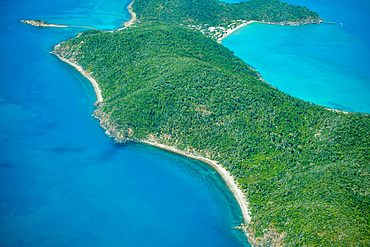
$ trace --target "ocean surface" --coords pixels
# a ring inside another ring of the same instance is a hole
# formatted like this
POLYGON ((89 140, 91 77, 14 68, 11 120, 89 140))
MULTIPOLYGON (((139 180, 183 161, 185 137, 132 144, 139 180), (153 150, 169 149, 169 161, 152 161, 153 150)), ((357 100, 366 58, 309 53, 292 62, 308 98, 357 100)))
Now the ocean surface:
MULTIPOLYGON (((266 81, 280 90, 298 98, 331 108, 355 112, 370 113, 370 6, 370 0, 284 0, 290 3, 308 7, 317 12, 324 21, 331 22, 318 25, 308 25, 292 27, 254 23, 242 28, 223 40, 222 44, 234 51, 236 55, 240 57, 259 72, 266 81)), ((227 0, 224 2, 240 2, 233 0, 227 0)))
POLYGON ((0 2, 0 73, 1 77, 0 106, 0 246, 136 246, 172 246, 249 246, 240 231, 232 228, 242 223, 242 215, 235 199, 219 175, 205 164, 149 146, 136 144, 118 145, 106 135, 92 115, 96 98, 90 83, 71 67, 49 54, 55 44, 77 35, 84 28, 38 28, 21 23, 20 19, 40 19, 53 23, 92 27, 104 30, 118 29, 130 17, 126 9, 128 3, 121 0, 22 0, 18 1, 4 0, 0 2))

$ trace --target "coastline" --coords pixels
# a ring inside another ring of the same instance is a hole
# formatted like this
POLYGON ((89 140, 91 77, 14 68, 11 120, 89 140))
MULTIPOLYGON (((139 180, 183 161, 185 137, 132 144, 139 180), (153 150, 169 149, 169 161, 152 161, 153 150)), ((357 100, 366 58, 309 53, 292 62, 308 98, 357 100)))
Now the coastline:
POLYGON ((244 222, 243 224, 247 225, 250 222, 251 218, 246 197, 237 184, 237 183, 228 171, 224 167, 220 165, 215 161, 196 155, 177 149, 173 147, 158 143, 153 140, 141 140, 140 142, 163 149, 168 151, 188 157, 196 160, 201 161, 207 164, 216 170, 221 176, 236 199, 238 203, 241 210, 243 216, 244 222))
POLYGON ((94 88, 95 93, 97 98, 97 102, 99 103, 103 102, 103 99, 101 94, 101 90, 98 84, 94 78, 91 75, 84 71, 82 67, 76 63, 72 61, 62 57, 58 54, 55 52, 54 52, 55 50, 60 44, 58 44, 54 50, 54 51, 50 52, 52 54, 59 58, 62 61, 72 66, 86 78, 90 81, 94 88))
MULTIPOLYGON (((256 21, 249 21, 239 25, 232 29, 227 29, 226 32, 221 38, 217 39, 217 40, 218 43, 222 43, 222 40, 230 35, 239 29, 250 24, 255 23, 270 24, 277 25, 281 25, 296 26, 308 24, 319 24, 323 22, 324 21, 320 21, 317 23, 275 23, 256 21)), ((328 108, 330 107, 325 107, 327 110, 339 113, 347 114, 351 112, 348 111, 340 110, 336 109, 328 108)), ((264 80, 259 72, 256 70, 257 74, 258 72, 259 78, 260 80, 266 83, 270 86, 274 88, 276 88, 275 87, 264 80)))
POLYGON ((116 30, 112 31, 111 32, 123 30, 127 28, 133 24, 136 20, 136 16, 135 12, 133 12, 132 4, 135 2, 133 0, 128 6, 127 8, 129 13, 130 13, 131 17, 132 18, 128 21, 124 23, 124 27, 120 28, 116 30))
POLYGON ((244 222, 240 226, 236 227, 243 230, 249 241, 250 234, 248 232, 247 227, 251 220, 251 214, 248 205, 247 199, 245 195, 239 187, 237 182, 225 168, 217 163, 217 162, 199 155, 194 154, 183 151, 178 149, 174 147, 159 143, 155 141, 153 137, 147 140, 140 140, 122 135, 118 129, 118 125, 111 121, 110 120, 110 115, 101 111, 100 106, 96 104, 97 108, 94 112, 93 116, 99 120, 100 126, 104 129, 106 134, 115 140, 116 142, 121 143, 131 142, 142 143, 153 146, 178 154, 203 162, 215 169, 217 173, 219 173, 236 199, 241 210, 244 222))
POLYGON ((303 23, 297 22, 289 22, 275 23, 271 22, 257 21, 252 20, 250 21, 243 21, 245 22, 231 29, 227 29, 225 33, 219 38, 217 40, 218 43, 222 43, 222 40, 230 35, 239 29, 252 23, 257 23, 268 24, 286 26, 297 26, 309 24, 318 24, 322 23, 322 20, 321 20, 317 22, 307 22, 303 23))
POLYGON ((333 109, 326 107, 327 110, 339 113, 347 114, 351 112, 341 110, 333 109))
POLYGON ((134 11, 133 13, 133 9, 132 6, 134 2, 133 0, 128 6, 127 8, 129 13, 130 13, 131 17, 132 18, 128 21, 124 23, 125 27, 125 28, 133 24, 136 19, 136 15, 134 11))
POLYGON ((256 21, 248 21, 239 25, 234 28, 230 29, 227 29, 226 33, 221 37, 218 39, 217 40, 218 43, 221 43, 223 39, 227 37, 239 29, 252 23, 258 22, 256 21))
MULTIPOLYGON (((74 62, 61 56, 54 51, 64 42, 57 44, 54 48, 54 50, 50 53, 54 55, 64 62, 65 62, 72 66, 86 78, 90 81, 93 86, 97 99, 97 103, 101 103, 103 102, 103 98, 101 92, 101 90, 98 84, 94 78, 90 74, 83 70, 81 66, 74 62)), ((124 23, 125 26, 119 29, 112 31, 107 31, 110 32, 119 31, 124 29, 132 25, 136 19, 136 15, 133 11, 132 4, 135 2, 133 1, 128 5, 127 9, 131 16, 130 20, 124 23)))

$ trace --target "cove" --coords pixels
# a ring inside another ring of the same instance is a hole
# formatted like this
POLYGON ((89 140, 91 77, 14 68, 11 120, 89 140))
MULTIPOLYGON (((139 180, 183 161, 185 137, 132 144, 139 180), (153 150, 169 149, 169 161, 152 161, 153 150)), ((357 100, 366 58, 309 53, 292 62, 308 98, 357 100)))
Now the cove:
POLYGON ((368 1, 359 0, 353 1, 344 0, 336 1, 298 1, 290 0, 289 3, 306 6, 318 13, 324 21, 331 22, 318 25, 293 26, 293 27, 253 23, 238 30, 226 38, 221 43, 232 50, 247 63, 257 70, 267 82, 282 91, 298 98, 331 108, 355 112, 370 113, 370 73, 368 69, 370 53, 370 37, 367 24, 370 20, 369 14, 370 8, 368 1))

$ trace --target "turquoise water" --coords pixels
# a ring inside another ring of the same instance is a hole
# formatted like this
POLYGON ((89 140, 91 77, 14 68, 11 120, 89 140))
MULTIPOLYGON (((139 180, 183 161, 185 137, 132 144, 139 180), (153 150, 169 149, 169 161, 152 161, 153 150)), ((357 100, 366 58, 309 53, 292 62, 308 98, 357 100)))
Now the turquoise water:
POLYGON ((335 109, 358 112, 370 113, 370 34, 368 24, 370 20, 370 2, 366 0, 342 0, 338 1, 326 0, 287 0, 291 3, 306 6, 319 13, 325 21, 335 22, 336 24, 309 25, 294 27, 271 25, 255 23, 242 28, 225 39, 222 43, 258 71, 267 82, 284 92, 304 100, 335 109))
POLYGON ((93 104, 96 99, 93 89, 89 82, 70 67, 49 54, 55 44, 74 36, 85 29, 77 28, 37 28, 20 23, 20 19, 43 19, 51 23, 84 25, 106 30, 118 28, 129 16, 126 10, 127 3, 120 1, 55 0, 15 1, 5 0, 0 3, 1 18, 0 23, 0 73, 1 77, 0 106, 0 140, 1 144, 0 159, 0 246, 203 246, 249 246, 239 231, 231 229, 242 222, 241 213, 235 200, 218 174, 206 165, 150 146, 136 144, 118 145, 105 135, 99 124, 91 115, 94 109, 93 104))

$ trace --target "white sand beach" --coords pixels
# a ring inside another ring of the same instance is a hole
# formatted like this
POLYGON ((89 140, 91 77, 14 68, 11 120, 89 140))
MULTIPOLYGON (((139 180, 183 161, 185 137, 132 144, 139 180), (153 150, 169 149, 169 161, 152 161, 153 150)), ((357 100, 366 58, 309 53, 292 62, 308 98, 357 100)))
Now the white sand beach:
POLYGON ((241 28, 252 23, 256 22, 258 21, 247 21, 249 22, 245 22, 239 25, 234 28, 230 29, 228 29, 224 35, 220 38, 216 41, 220 43, 221 43, 224 38, 228 37, 228 36, 236 31, 241 28))

